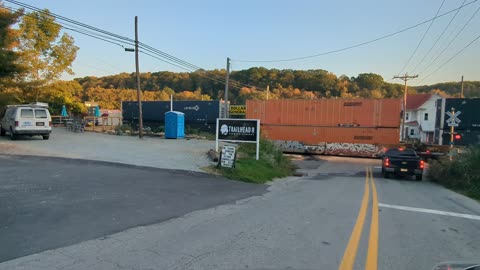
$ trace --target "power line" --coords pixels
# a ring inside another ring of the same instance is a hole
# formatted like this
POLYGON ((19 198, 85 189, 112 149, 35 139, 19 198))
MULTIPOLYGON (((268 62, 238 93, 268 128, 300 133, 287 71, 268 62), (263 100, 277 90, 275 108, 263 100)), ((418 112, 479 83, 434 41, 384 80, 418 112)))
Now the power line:
POLYGON ((436 62, 436 61, 450 46, 462 32, 475 16, 480 10, 480 6, 479 6, 469 19, 457 33, 454 37, 442 51, 420 72, 420 74, 422 74, 432 66, 432 64, 436 62))
MULTIPOLYGON (((55 22, 68 30, 120 46, 120 47, 125 48, 121 43, 128 45, 133 46, 135 41, 129 38, 118 35, 99 28, 94 27, 59 15, 51 12, 47 12, 39 8, 13 0, 5 0, 8 2, 40 13, 47 14, 55 18, 64 21, 62 22, 55 22), (82 29, 78 27, 88 28, 86 29, 82 29)), ((203 68, 195 65, 169 54, 141 42, 139 42, 140 47, 151 53, 141 52, 169 64, 180 68, 187 71, 192 72, 203 68), (154 57, 152 54, 158 55, 154 57)), ((249 85, 234 81, 230 81, 232 85, 238 87, 243 86, 253 88, 254 86, 249 85)), ((219 80, 205 75, 200 76, 225 84, 225 82, 219 80)), ((22 16, 33 16, 28 14, 23 13, 22 16)), ((16 9, 4 6, 13 11, 16 9)))
POLYGON ((449 63, 449 62, 460 54, 471 45, 479 39, 480 39, 480 35, 479 35, 460 50, 446 61, 442 64, 436 69, 428 75, 423 78, 420 82, 420 83, 422 82, 436 72, 449 63))
POLYGON ((268 60, 242 60, 236 59, 231 61, 242 62, 249 62, 264 63, 281 62, 285 62, 317 57, 331 54, 351 49, 355 48, 372 43, 377 41, 382 40, 401 33, 412 29, 420 26, 436 19, 447 15, 460 9, 464 7, 473 4, 479 0, 474 0, 459 7, 446 12, 427 20, 414 25, 395 32, 393 33, 382 36, 369 41, 364 42, 350 46, 338 49, 316 54, 305 56, 293 58, 284 59, 268 60))
MULTIPOLYGON (((429 54, 443 36, 446 31, 449 27, 460 11, 460 9, 458 9, 455 13, 454 15, 441 33, 433 44, 427 52, 417 64, 414 68, 413 71, 414 73, 416 70, 429 54)), ((467 0, 464 0, 462 4, 462 7, 466 1, 467 0)))
MULTIPOLYGON (((422 37, 418 43, 415 49, 410 56, 408 60, 405 64, 401 70, 397 75, 398 75, 403 72, 410 62, 419 48, 426 36, 429 31, 435 20, 435 19, 431 21, 428 27, 424 33, 422 37)), ((445 2, 445 0, 443 0, 434 17, 434 18, 438 16, 438 14, 443 6, 445 2)))
POLYGON ((51 12, 46 12, 46 11, 31 5, 23 3, 18 1, 12 0, 5 0, 5 1, 25 8, 28 9, 36 11, 40 13, 47 14, 56 18, 63 21, 69 22, 82 27, 98 32, 111 36, 116 37, 116 38, 130 42, 134 43, 134 40, 111 32, 82 23, 51 12))

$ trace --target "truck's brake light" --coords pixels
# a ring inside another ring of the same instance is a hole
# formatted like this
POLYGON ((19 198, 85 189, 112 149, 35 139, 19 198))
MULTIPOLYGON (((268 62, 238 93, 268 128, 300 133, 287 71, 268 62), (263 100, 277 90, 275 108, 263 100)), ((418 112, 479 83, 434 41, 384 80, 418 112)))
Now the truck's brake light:
POLYGON ((384 166, 387 167, 391 166, 390 165, 390 163, 389 158, 385 158, 384 162, 384 166))
POLYGON ((424 169, 424 162, 425 161, 421 160, 420 159, 419 168, 424 169))

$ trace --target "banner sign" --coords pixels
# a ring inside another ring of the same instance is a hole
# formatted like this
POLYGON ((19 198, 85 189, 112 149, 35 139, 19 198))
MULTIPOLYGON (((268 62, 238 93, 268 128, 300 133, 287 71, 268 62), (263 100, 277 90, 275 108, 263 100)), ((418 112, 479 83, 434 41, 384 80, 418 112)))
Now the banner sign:
POLYGON ((229 111, 230 113, 230 115, 245 115, 246 113, 246 105, 230 105, 229 111))
POLYGON ((218 152, 219 141, 228 142, 237 142, 252 143, 256 143, 256 158, 258 161, 259 155, 260 129, 260 120, 256 119, 217 119, 216 142, 216 151, 218 152))

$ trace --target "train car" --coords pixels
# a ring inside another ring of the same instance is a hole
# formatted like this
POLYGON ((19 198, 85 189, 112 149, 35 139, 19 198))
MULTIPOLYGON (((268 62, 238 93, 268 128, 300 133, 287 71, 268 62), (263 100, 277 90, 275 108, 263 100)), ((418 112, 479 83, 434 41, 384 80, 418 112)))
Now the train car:
POLYGON ((399 131, 401 115, 401 99, 327 99, 323 100, 297 100, 247 101, 247 108, 246 117, 252 119, 260 119, 262 135, 272 140, 286 152, 306 153, 353 156, 376 157, 383 153, 385 145, 394 145, 399 143, 399 131))

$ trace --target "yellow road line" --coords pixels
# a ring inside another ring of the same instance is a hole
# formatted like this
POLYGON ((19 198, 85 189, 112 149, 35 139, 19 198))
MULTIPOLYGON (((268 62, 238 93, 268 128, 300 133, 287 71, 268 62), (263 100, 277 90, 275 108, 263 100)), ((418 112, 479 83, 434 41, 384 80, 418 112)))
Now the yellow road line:
POLYGON ((369 173, 370 177, 369 178, 371 186, 372 192, 372 208, 370 230, 369 237, 368 250, 366 262, 365 269, 370 270, 377 270, 378 264, 378 236, 379 232, 378 211, 378 203, 377 192, 375 184, 373 177, 373 173, 371 168, 369 168, 369 173))
POLYGON ((361 204, 361 207, 357 219, 356 223, 354 227, 347 246, 340 265, 338 270, 349 270, 353 269, 353 267, 358 246, 361 236, 367 210, 369 198, 369 190, 368 171, 365 180, 365 189, 361 204))

